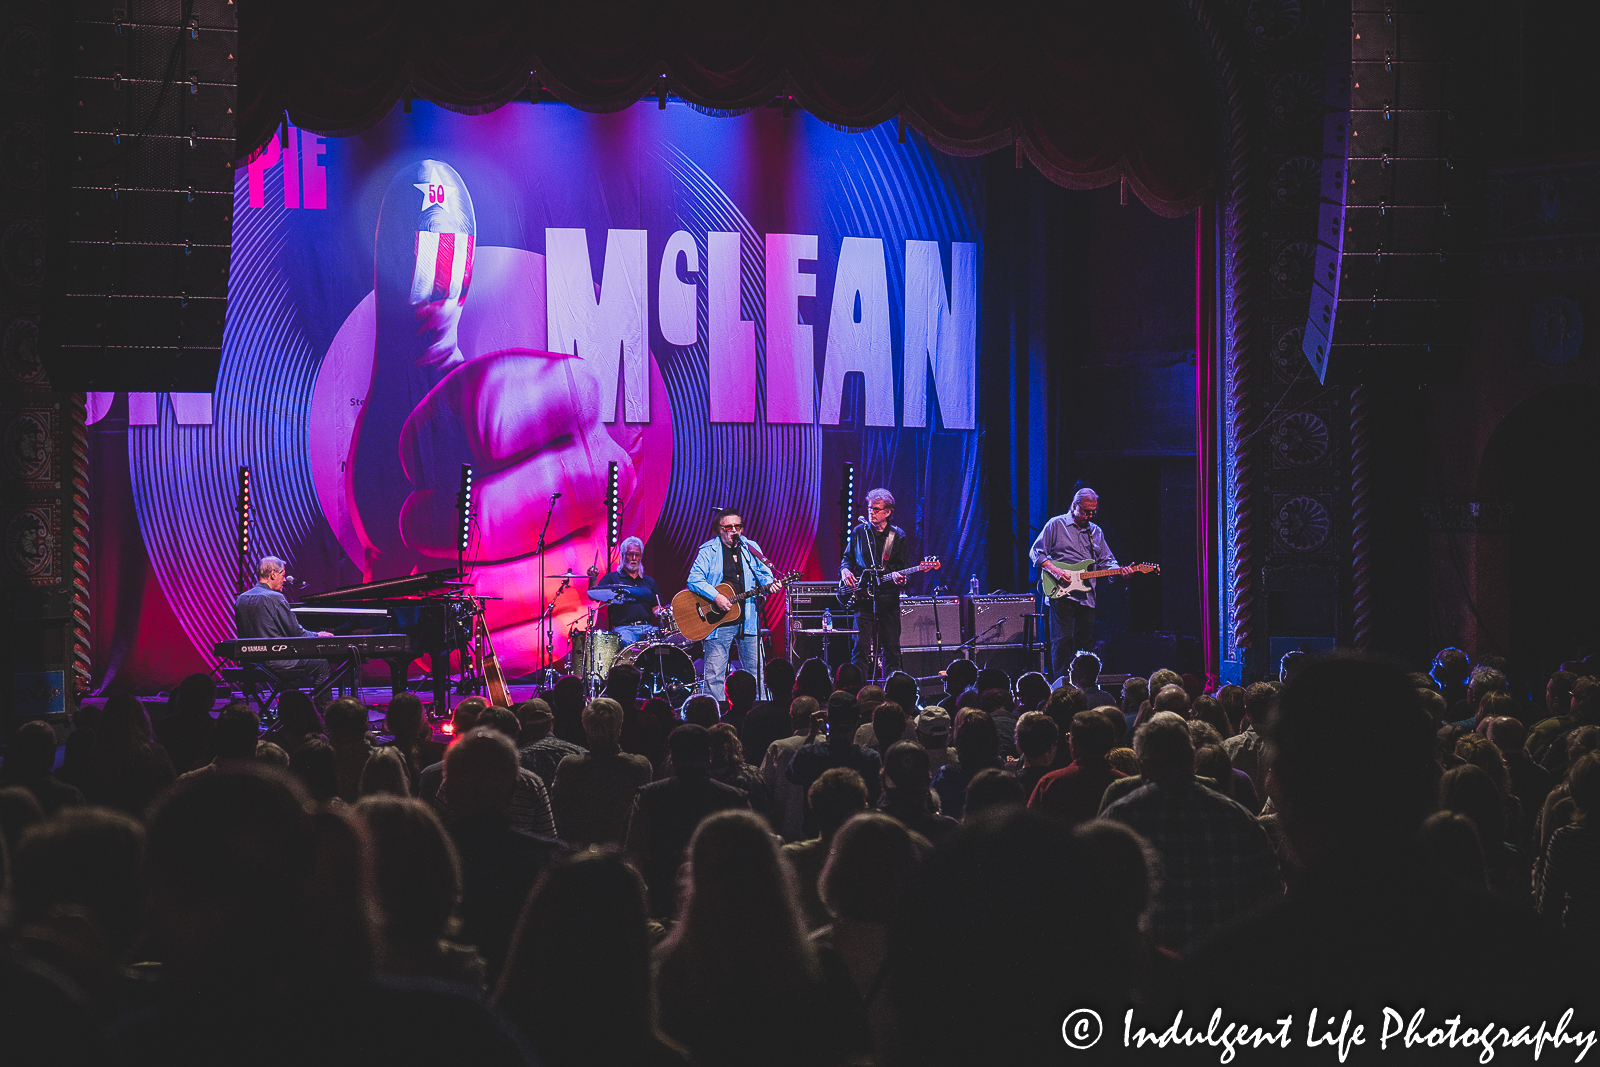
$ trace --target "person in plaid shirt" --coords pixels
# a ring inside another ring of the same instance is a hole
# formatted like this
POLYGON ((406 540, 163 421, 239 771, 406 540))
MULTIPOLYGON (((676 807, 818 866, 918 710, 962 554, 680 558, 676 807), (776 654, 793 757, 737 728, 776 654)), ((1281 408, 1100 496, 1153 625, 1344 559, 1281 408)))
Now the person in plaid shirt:
POLYGON ((1123 823, 1149 840, 1161 858, 1162 876, 1152 920, 1152 935, 1160 946, 1182 954, 1212 933, 1282 895, 1277 863, 1264 830, 1244 807, 1194 781, 1192 741, 1183 717, 1167 711, 1154 716, 1136 732, 1134 742, 1146 784, 1107 808, 1102 817, 1123 823))

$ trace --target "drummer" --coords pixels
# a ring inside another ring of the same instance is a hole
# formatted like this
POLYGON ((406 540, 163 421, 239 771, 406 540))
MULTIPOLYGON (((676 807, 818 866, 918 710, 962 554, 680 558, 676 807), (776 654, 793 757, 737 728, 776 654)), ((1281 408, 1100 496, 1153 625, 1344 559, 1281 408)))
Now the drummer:
POLYGON ((635 535, 622 540, 620 547, 622 567, 601 577, 595 588, 615 589, 616 595, 608 604, 608 621, 611 629, 626 646, 647 639, 656 631, 657 619, 671 611, 662 605, 656 581, 643 572, 643 541, 635 535))

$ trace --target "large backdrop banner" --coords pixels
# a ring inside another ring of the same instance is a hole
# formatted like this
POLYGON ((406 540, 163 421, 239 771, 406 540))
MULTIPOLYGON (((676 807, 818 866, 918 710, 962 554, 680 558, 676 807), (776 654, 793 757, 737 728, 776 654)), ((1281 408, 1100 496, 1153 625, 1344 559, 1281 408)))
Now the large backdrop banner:
MULTIPOLYGON (((667 594, 677 589, 717 507, 737 507, 777 569, 819 577, 837 574, 842 465, 855 463, 857 495, 882 484, 900 500, 894 521, 961 581, 981 569, 977 343, 983 194, 977 161, 946 156, 890 127, 846 133, 804 115, 762 109, 731 119, 652 102, 604 116, 541 103, 470 117, 419 104, 355 138, 324 138, 292 127, 238 174, 226 340, 214 395, 129 396, 128 463, 133 502, 154 581, 201 660, 231 632, 238 565, 235 505, 239 467, 253 475, 253 553, 284 556, 305 593, 455 565, 458 535, 456 502, 462 464, 473 467, 476 514, 466 560, 473 592, 487 597, 496 650, 514 672, 540 666, 540 536, 546 521, 546 594, 562 586, 548 575, 608 568, 606 488, 616 464, 622 532, 647 541, 647 567, 667 594)), ((580 580, 556 598, 556 657, 588 607, 580 580)), ((112 397, 92 396, 91 420, 111 409, 112 397)))

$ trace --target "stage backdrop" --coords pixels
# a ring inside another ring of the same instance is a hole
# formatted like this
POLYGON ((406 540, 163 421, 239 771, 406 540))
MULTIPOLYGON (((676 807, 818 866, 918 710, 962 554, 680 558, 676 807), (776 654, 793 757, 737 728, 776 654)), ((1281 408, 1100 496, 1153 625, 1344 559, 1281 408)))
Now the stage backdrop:
MULTIPOLYGON (((201 660, 233 631, 237 468, 248 463, 255 479, 253 553, 287 558, 303 593, 454 565, 455 503, 461 463, 473 465, 478 512, 467 561, 475 592, 487 596, 496 649, 515 674, 539 666, 540 562, 535 551, 552 497, 545 573, 607 569, 605 495, 609 464, 618 464, 623 532, 647 540, 647 566, 667 594, 677 590, 717 507, 736 506, 777 569, 836 575, 841 464, 855 462, 857 495, 883 484, 901 501, 895 516, 923 552, 943 557, 950 586, 982 572, 977 346, 983 194, 976 161, 939 154, 914 135, 899 145, 892 125, 854 134, 769 108, 731 119, 652 102, 602 117, 542 103, 467 117, 420 103, 357 138, 322 138, 294 128, 238 173, 226 341, 215 395, 130 395, 127 468, 138 526, 160 594, 201 660)), ((555 657, 588 604, 577 581, 557 597, 555 657)), ((114 408, 111 395, 91 396, 90 420, 114 408)))

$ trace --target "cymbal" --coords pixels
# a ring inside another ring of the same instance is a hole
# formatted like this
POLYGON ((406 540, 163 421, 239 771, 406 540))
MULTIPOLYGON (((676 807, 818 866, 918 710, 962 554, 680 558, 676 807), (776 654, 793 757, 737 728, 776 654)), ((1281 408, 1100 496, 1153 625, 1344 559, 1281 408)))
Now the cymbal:
POLYGON ((596 588, 588 591, 587 595, 589 599, 603 603, 607 603, 616 599, 617 593, 615 590, 607 588, 596 588))
POLYGON ((579 579, 588 580, 589 576, 583 573, 567 572, 565 573, 551 574, 546 576, 546 580, 559 579, 579 579))

